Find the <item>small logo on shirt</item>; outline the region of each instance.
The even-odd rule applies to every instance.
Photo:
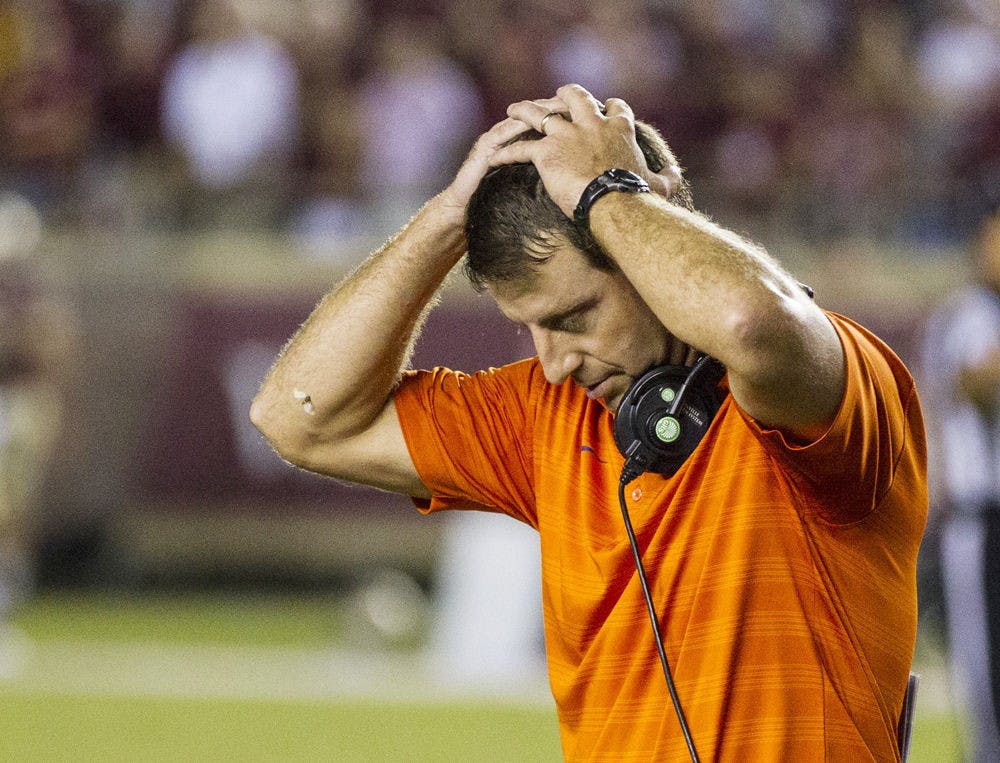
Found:
[[[605,464],[606,462],[600,458],[595,450],[591,446],[587,445],[580,446],[580,451],[589,453],[593,455],[599,463]]]

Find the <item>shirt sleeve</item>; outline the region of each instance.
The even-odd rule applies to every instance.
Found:
[[[921,415],[912,377],[898,357],[879,339],[862,327],[841,316],[828,314],[844,348],[846,375],[845,393],[835,418],[826,432],[813,442],[805,444],[790,443],[780,430],[764,428],[747,414],[741,411],[753,431],[771,455],[784,465],[794,484],[810,496],[810,503],[820,508],[826,520],[840,524],[862,520],[875,510],[893,482],[896,468],[905,449],[919,449],[923,439]]]
[[[475,509],[506,513],[537,528],[532,474],[533,388],[537,380],[537,364],[529,360],[469,375],[443,368],[426,371],[407,371],[393,395],[405,441],[420,478],[433,495],[430,501],[415,500],[421,511],[430,512],[445,509]]]

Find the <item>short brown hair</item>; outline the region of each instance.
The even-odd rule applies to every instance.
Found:
[[[568,243],[581,251],[593,267],[610,271],[616,266],[587,229],[578,226],[560,210],[547,193],[536,168],[529,162],[496,167],[484,177],[469,202],[465,229],[468,251],[465,263],[465,272],[474,286],[481,291],[488,283],[516,279],[529,275],[538,262],[543,261],[557,242]],[[636,139],[650,170],[657,173],[677,162],[672,152],[655,127],[637,120],[635,124]],[[690,189],[683,181],[670,199],[690,208]],[[514,140],[537,140],[544,136],[536,131],[528,131]]]

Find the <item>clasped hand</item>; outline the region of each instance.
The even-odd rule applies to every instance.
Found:
[[[549,195],[570,219],[582,193],[591,180],[610,168],[619,168],[631,171],[643,177],[655,192],[668,198],[681,181],[680,167],[673,165],[656,174],[648,168],[635,138],[634,114],[625,101],[613,97],[603,105],[582,86],[571,84],[559,88],[554,98],[520,101],[507,108],[508,117],[495,125],[480,137],[443,197],[456,212],[464,209],[483,176],[493,167],[505,164],[530,162],[534,164]],[[511,141],[529,129],[545,134],[540,140]]]

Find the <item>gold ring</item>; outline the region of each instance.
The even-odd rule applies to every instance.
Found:
[[[539,132],[547,135],[545,128],[547,123],[550,118],[557,116],[563,118],[560,112],[549,112],[543,116],[540,122],[539,128]]]

